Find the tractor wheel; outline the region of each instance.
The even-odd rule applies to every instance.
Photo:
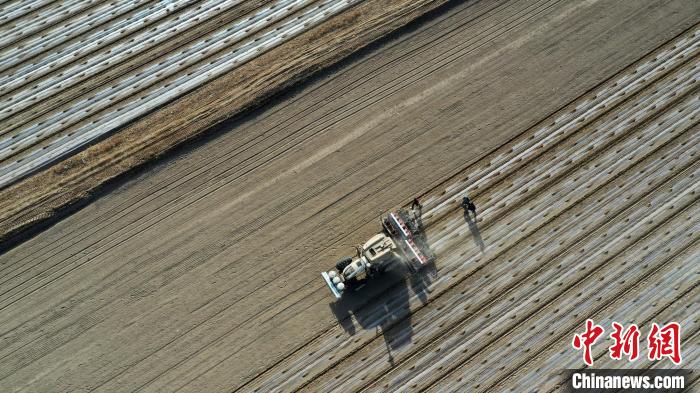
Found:
[[[342,259],[336,263],[336,268],[340,273],[352,262],[352,258],[351,257],[347,257]]]

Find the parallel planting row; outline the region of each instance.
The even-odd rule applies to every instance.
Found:
[[[283,0],[251,2],[216,0],[180,2],[159,2],[149,6],[137,1],[107,3],[74,1],[59,6],[35,4],[5,6],[6,14],[15,18],[0,23],[9,31],[0,40],[0,109],[0,186],[1,188],[107,134],[154,109],[231,70],[356,4],[361,0]]]
[[[373,329],[361,330],[349,337],[339,325],[317,337],[243,387],[259,391],[307,389],[315,391],[375,389],[403,390],[497,390],[546,382],[552,389],[560,382],[555,378],[548,382],[537,378],[560,370],[563,363],[575,368],[581,360],[564,346],[589,315],[602,321],[633,318],[642,327],[668,312],[684,326],[687,337],[695,337],[699,326],[696,316],[684,306],[698,300],[697,279],[688,280],[688,267],[700,256],[697,193],[699,189],[700,97],[696,78],[700,64],[700,30],[689,31],[584,96],[548,120],[494,152],[456,178],[443,190],[432,191],[426,198],[424,213],[428,237],[438,255],[437,276],[423,292],[413,294],[407,302],[402,290],[391,291],[375,304],[356,310],[364,325],[384,327],[381,336]],[[479,222],[467,221],[456,205],[460,197],[468,193],[479,205]],[[498,364],[489,354],[498,348]],[[386,309],[398,310],[388,316]],[[408,325],[401,322],[410,315]]]

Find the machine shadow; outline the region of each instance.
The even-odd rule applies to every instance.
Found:
[[[430,284],[437,278],[437,270],[434,259],[435,259],[434,253],[429,263],[422,267],[422,269],[415,273],[409,276],[409,280],[410,286],[413,292],[425,306],[428,302],[430,291]],[[422,219],[422,207],[417,208],[419,209],[413,211],[414,218],[418,228],[416,236],[420,237],[426,244],[430,244]]]
[[[423,304],[427,304],[429,297],[429,286],[437,275],[437,269],[433,260],[419,270],[412,272],[406,263],[395,262],[379,279],[372,279],[356,291],[346,292],[343,297],[329,305],[340,324],[348,334],[353,335],[357,332],[358,327],[364,330],[374,330],[383,336],[389,357],[389,362],[393,364],[392,350],[400,348],[412,342],[413,334],[413,327],[410,306],[411,293],[416,295]],[[420,236],[427,240],[420,219],[420,214],[416,214]]]
[[[346,332],[352,335],[356,333],[357,327],[364,330],[376,330],[383,335],[389,348],[397,348],[411,340],[412,332],[409,305],[408,270],[401,264],[397,263],[385,272],[380,279],[371,280],[357,290],[346,292],[343,297],[330,305],[332,310],[339,322]]]

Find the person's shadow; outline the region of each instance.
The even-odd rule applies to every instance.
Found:
[[[483,254],[485,249],[485,245],[481,236],[480,232],[476,218],[476,212],[473,213],[473,217],[469,210],[464,209],[464,218],[468,226],[474,240],[477,245],[480,249]]]

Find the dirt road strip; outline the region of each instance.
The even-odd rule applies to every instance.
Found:
[[[211,391],[288,390],[332,384],[336,371],[361,369],[361,353],[387,374],[386,382],[402,379],[414,360],[419,372],[430,370],[431,347],[444,340],[456,369],[484,352],[475,347],[467,359],[461,355],[460,342],[446,340],[461,326],[480,327],[505,319],[499,334],[524,340],[528,321],[551,318],[549,311],[579,290],[594,291],[596,272],[618,270],[614,256],[637,244],[637,236],[626,240],[625,218],[645,215],[644,200],[675,207],[654,212],[655,222],[635,227],[653,235],[693,204],[690,193],[668,193],[667,185],[695,184],[696,156],[683,155],[699,134],[688,114],[696,110],[697,92],[689,75],[696,58],[693,34],[700,13],[694,1],[592,2],[523,1],[461,3],[247,118],[225,123],[226,130],[154,166],[36,236],[0,256],[0,383],[12,390],[162,390]],[[377,215],[424,192],[429,235],[441,255],[433,276],[416,283],[394,273],[392,281],[374,287],[341,314],[317,274],[377,230]],[[485,254],[454,202],[464,190],[473,192],[484,220],[477,222]],[[355,379],[357,388],[381,389],[385,381],[368,369],[366,381]],[[653,277],[670,265],[656,260],[646,271],[629,271],[630,277]],[[597,263],[595,271],[577,270],[581,262],[573,257],[580,248]],[[608,237],[619,239],[603,254],[600,224],[610,218]],[[513,306],[511,296],[542,297],[540,309],[529,302]],[[549,290],[559,281],[535,282],[537,275],[562,277],[562,292]],[[585,224],[586,230],[549,244],[553,232],[570,233]],[[477,190],[464,177],[485,174]],[[680,245],[686,243],[673,231],[663,238]],[[658,180],[639,172],[645,167],[660,171]],[[347,312],[366,318],[347,326]],[[421,388],[442,380],[438,373],[422,382]],[[669,128],[659,133],[659,118],[667,118]],[[325,344],[350,343],[324,352]],[[483,340],[484,345],[500,342],[498,335]],[[611,206],[588,215],[597,203]],[[634,125],[616,113],[638,117]],[[581,142],[595,145],[592,151],[581,151]],[[596,88],[611,89],[596,100]],[[556,343],[542,342],[540,350],[556,347]],[[414,315],[403,312],[408,305],[420,311]],[[596,306],[571,303],[589,312]],[[448,318],[443,326],[431,324],[440,317]],[[461,301],[459,310],[445,306]]]
[[[368,0],[337,16],[285,44],[266,53],[236,70],[212,82],[134,123],[95,145],[19,183],[0,190],[0,241],[17,237],[23,231],[62,212],[67,213],[79,207],[74,204],[81,202],[85,203],[105,182],[158,156],[177,145],[198,135],[226,119],[257,106],[275,94],[346,57],[350,54],[443,4],[447,0],[387,1]],[[125,72],[131,70],[128,65],[113,72]],[[224,18],[211,23],[225,23],[229,20]],[[205,26],[198,30],[207,31]]]

